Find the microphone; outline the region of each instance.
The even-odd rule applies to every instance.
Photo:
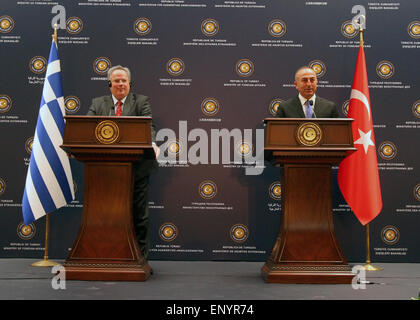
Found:
[[[109,113],[109,116],[111,116],[115,115],[115,106],[112,106]]]
[[[313,104],[314,106],[314,104],[313,100],[310,100],[309,103],[312,109],[314,117],[317,118],[314,108]]]

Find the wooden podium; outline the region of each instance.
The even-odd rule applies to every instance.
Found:
[[[336,238],[333,225],[331,193],[331,165],[340,163],[349,151],[354,151],[351,124],[352,119],[336,119],[266,118],[265,154],[270,153],[276,164],[283,164],[284,168],[282,178],[282,220],[279,232],[270,256],[261,270],[264,281],[271,283],[313,283],[338,284],[351,283],[354,276],[341,250]]]
[[[66,279],[73,280],[126,281],[144,281],[150,276],[150,267],[142,255],[135,236],[132,213],[133,183],[132,163],[144,157],[155,157],[151,143],[151,117],[109,117],[87,116],[65,116],[66,124],[62,148],[71,156],[84,163],[84,204],[81,224],[77,238],[69,255],[63,266],[66,272]]]

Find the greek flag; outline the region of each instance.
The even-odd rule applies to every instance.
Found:
[[[26,179],[25,188],[22,203],[23,216],[25,225],[29,224],[41,217],[65,205],[74,199],[74,193],[73,182],[69,160],[66,154],[60,147],[63,141],[63,137],[65,124],[64,117],[65,113],[64,100],[62,91],[60,62],[58,52],[57,44],[53,41],[51,47],[37,122],[30,161]]]

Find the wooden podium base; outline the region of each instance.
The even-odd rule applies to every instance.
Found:
[[[346,265],[324,265],[326,266],[318,265],[311,265],[303,266],[305,265],[294,266],[279,264],[273,264],[268,262],[261,268],[261,273],[264,280],[269,283],[301,284],[351,284],[355,275],[352,272],[350,266]]]
[[[67,263],[64,264],[66,280],[79,280],[102,281],[146,281],[150,275],[151,269],[146,261],[143,265],[117,264],[101,264]]]
[[[334,230],[331,205],[331,165],[327,164],[285,164],[283,181],[284,185],[284,191],[282,195],[283,205],[283,218],[280,229],[271,254],[261,271],[264,281],[271,283],[299,283],[350,284],[354,276],[350,267],[347,263],[336,238]]]
[[[128,162],[86,162],[85,167],[85,200],[81,224],[78,236],[64,265],[67,280],[119,281],[145,281],[150,275],[151,268],[141,253],[134,231],[132,212],[132,165]]]

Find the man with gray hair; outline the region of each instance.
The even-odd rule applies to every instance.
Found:
[[[108,116],[145,116],[152,117],[151,105],[148,97],[146,96],[130,92],[131,86],[131,74],[128,68],[119,65],[111,68],[108,72],[108,84],[110,89],[111,95],[102,96],[93,99],[87,115]],[[142,159],[140,161],[133,163],[134,184],[133,193],[133,219],[136,236],[143,255],[147,260],[149,252],[149,235],[148,220],[149,216],[148,203],[148,193],[149,177],[152,172],[156,170],[157,166],[156,160]],[[160,150],[156,145],[156,130],[152,121],[151,132],[152,144],[157,158]]]

